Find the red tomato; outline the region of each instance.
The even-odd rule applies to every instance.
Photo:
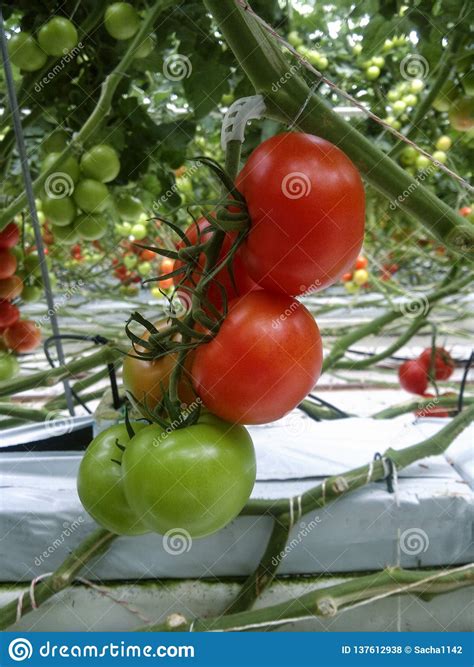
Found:
[[[1,280],[0,281],[0,299],[12,300],[20,295],[23,289],[23,282],[20,277],[16,275],[12,275],[11,277]]]
[[[322,364],[322,344],[318,327],[309,311],[300,303],[290,297],[258,290],[230,302],[228,314],[215,338],[210,342],[197,348],[191,372],[196,392],[210,411],[223,419],[235,423],[256,424],[274,421],[292,410],[313,388],[319,377]]]
[[[468,217],[471,213],[472,212],[472,208],[468,206],[465,206],[460,209],[459,210],[459,214],[464,217]]]
[[[14,324],[18,321],[20,316],[20,312],[18,308],[6,300],[0,300],[0,332],[4,331],[5,329]]]
[[[346,272],[348,273],[343,274],[342,279],[343,282],[348,282],[352,280],[352,273],[350,272]]]
[[[424,398],[433,398],[432,404],[426,406],[415,411],[415,415],[419,417],[449,417],[449,411],[445,408],[440,406],[438,407],[436,406],[437,400],[434,394],[428,393],[423,394]],[[455,395],[454,393],[450,392],[445,394],[440,395],[440,397],[445,396],[451,395]]]
[[[8,249],[14,247],[18,243],[20,236],[20,232],[18,226],[14,222],[10,222],[0,233],[0,249]]]
[[[367,268],[368,264],[368,259],[364,256],[359,256],[356,261],[355,264],[355,270]]]
[[[441,347],[437,347],[435,350],[434,363],[435,380],[447,380],[452,374],[455,367],[455,363],[448,351]],[[432,353],[432,348],[427,348],[420,355],[419,360],[428,371],[430,369]]]
[[[418,360],[410,360],[405,362],[400,366],[398,371],[399,381],[402,388],[411,393],[424,395],[428,385],[428,376],[426,366]]]
[[[145,249],[141,251],[140,255],[140,259],[143,261],[151,261],[155,260],[158,256],[156,253],[150,250],[146,249]]]
[[[359,173],[348,157],[336,146],[321,138],[301,133],[284,133],[266,140],[255,149],[237,178],[236,185],[247,201],[251,224],[242,255],[250,276],[265,289],[293,295],[320,290],[332,284],[352,268],[361,248],[364,234],[365,204],[364,188]]]
[[[41,334],[39,329],[32,320],[20,320],[5,330],[3,335],[5,344],[9,349],[19,353],[30,352],[39,346],[41,338]]]
[[[17,261],[15,256],[11,254],[8,249],[0,249],[0,279],[6,279],[11,277],[15,273],[17,266]]]
[[[207,298],[219,311],[223,309],[222,289],[220,285],[225,289],[227,302],[237,297],[245,294],[257,288],[257,286],[247,273],[241,257],[241,249],[239,249],[234,257],[233,264],[233,271],[235,283],[235,288],[227,267],[222,268],[208,287]],[[193,223],[186,231],[186,235],[192,245],[199,243],[204,243],[209,240],[212,227],[204,217],[197,220],[197,225]],[[192,275],[191,279],[183,282],[183,274],[176,275],[173,279],[175,286],[182,284],[188,287],[193,287],[198,283],[201,273],[204,269],[205,261],[204,253],[200,253],[198,260],[196,270]],[[220,262],[227,256],[236,237],[236,233],[228,232],[225,237],[218,260]],[[174,270],[182,267],[184,263],[177,259],[174,264]],[[185,247],[185,243],[181,242],[177,245],[178,250]]]

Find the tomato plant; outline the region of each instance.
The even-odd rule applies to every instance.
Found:
[[[251,225],[244,247],[242,256],[250,276],[262,287],[294,296],[310,291],[320,290],[329,286],[342,276],[354,263],[361,249],[364,231],[365,209],[364,189],[359,173],[346,155],[338,148],[326,140],[304,133],[282,133],[262,142],[252,153],[235,182],[248,203]]]
[[[130,438],[125,424],[121,424],[110,427],[95,437],[89,445],[80,464],[77,483],[79,497],[86,511],[102,526],[114,533],[121,535],[137,535],[149,532],[140,515],[135,512],[128,503],[124,492],[123,469],[123,454],[130,445]],[[146,427],[141,423],[134,421],[131,425],[136,435]]]
[[[159,425],[150,425],[139,432],[131,441],[124,454],[123,461],[124,488],[129,504],[150,529],[163,534],[172,529],[185,529],[192,538],[204,537],[218,531],[235,518],[247,501],[254,485],[256,474],[255,454],[251,438],[244,427],[230,424],[209,417],[195,425],[166,433]]]
[[[270,422],[280,418],[291,410],[311,391],[319,377],[322,363],[322,345],[319,330],[313,317],[303,305],[290,297],[259,290],[248,294],[230,302],[228,314],[215,338],[197,348],[191,372],[196,392],[210,411],[231,422],[253,424]]]

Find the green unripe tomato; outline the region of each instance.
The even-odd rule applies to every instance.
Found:
[[[303,44],[303,40],[302,39],[299,35],[297,31],[290,31],[287,38],[289,43],[295,48],[302,45]]]
[[[138,13],[132,5],[126,2],[117,2],[108,6],[105,13],[104,21],[106,30],[114,39],[121,40],[131,39],[139,29],[140,23],[140,19]]]
[[[423,155],[419,155],[416,160],[416,166],[419,170],[426,169],[431,163],[429,159],[425,156]]]
[[[403,101],[405,102],[407,106],[412,107],[413,107],[417,104],[418,100],[417,96],[411,93],[409,93],[403,97]]]
[[[59,129],[52,132],[42,143],[42,148],[45,153],[61,153],[67,145],[68,139],[69,139],[68,134],[64,131]]]
[[[57,183],[59,187],[60,181],[59,177],[61,173],[67,174],[71,179],[74,184],[79,180],[80,172],[79,164],[76,158],[72,156],[69,156],[55,168],[53,174],[58,174]],[[58,158],[60,154],[59,152],[52,152],[47,155],[43,162],[41,171],[43,172],[48,170]],[[50,176],[51,189],[54,194],[54,187],[55,181],[53,175]],[[67,187],[66,183],[63,187]]]
[[[37,211],[37,218],[39,222],[41,225],[45,223],[46,221],[46,217],[43,211]]]
[[[403,150],[400,157],[400,160],[403,165],[408,166],[414,164],[418,156],[418,153],[415,148],[411,146],[406,146]]]
[[[372,59],[372,64],[380,68],[382,68],[385,64],[385,58],[384,58],[381,56],[374,56]]]
[[[8,42],[8,50],[10,59],[12,63],[24,71],[31,72],[41,69],[45,64],[47,60],[47,56],[41,49],[34,38],[28,32],[21,32],[13,35]]]
[[[78,242],[80,238],[78,231],[76,227],[75,222],[65,226],[55,226],[53,232],[55,242],[61,245],[72,245]]]
[[[91,241],[100,239],[106,234],[108,226],[107,220],[103,215],[97,214],[83,214],[76,219],[74,225],[81,239]]]
[[[349,281],[345,283],[344,284],[345,288],[348,293],[350,294],[354,294],[358,292],[359,291],[359,287],[354,282],[350,281]]]
[[[80,166],[84,175],[89,178],[105,183],[112,181],[116,178],[120,170],[120,163],[118,153],[111,147],[104,144],[93,146],[81,158]]]
[[[466,95],[470,96],[474,96],[474,70],[471,70],[464,75],[461,82]]]
[[[141,517],[149,529],[165,535],[170,531],[181,530],[185,538],[198,538],[213,534],[225,526],[237,516],[247,501],[254,485],[256,473],[255,453],[251,438],[244,427],[223,422],[212,417],[193,426],[164,433],[162,428],[155,424],[145,427],[132,439],[123,456],[123,480],[126,497],[135,514]]]
[[[404,111],[405,111],[407,105],[406,104],[403,100],[398,100],[393,103],[392,107],[394,112],[398,115],[399,115]]]
[[[222,95],[221,99],[221,103],[225,106],[229,106],[234,102],[235,98],[234,94],[231,92],[232,93],[227,93]]]
[[[24,285],[21,295],[22,300],[27,303],[31,303],[36,302],[42,297],[43,291],[40,287],[33,285]]]
[[[97,180],[89,179],[83,179],[77,184],[74,191],[74,198],[77,205],[81,210],[87,213],[96,213],[101,211],[107,206],[109,194],[107,186]]]
[[[115,200],[115,207],[120,217],[124,220],[132,222],[138,221],[143,212],[143,207],[141,201],[132,195],[124,194],[119,196]]]
[[[447,161],[447,156],[445,152],[440,150],[436,150],[433,154],[433,158],[438,162],[445,164]]]
[[[78,36],[77,31],[73,23],[69,19],[62,17],[56,16],[41,27],[38,33],[38,41],[40,46],[46,54],[57,57],[64,55],[73,49],[78,44]]]
[[[467,132],[474,128],[474,98],[468,97],[462,97],[456,99],[449,108],[449,120],[452,127],[461,132]]]
[[[150,262],[149,261],[145,261],[138,264],[137,270],[140,276],[145,278],[146,277],[150,275],[152,271],[152,266]]]
[[[326,56],[320,54],[317,65],[318,69],[322,71],[328,68],[329,62]]]
[[[382,47],[382,51],[386,53],[392,49],[394,45],[392,40],[390,39],[386,39]]]
[[[135,240],[143,240],[147,235],[147,228],[144,224],[140,223],[135,223],[132,227],[130,231],[130,235],[134,237]]]
[[[10,380],[19,374],[20,368],[19,363],[17,359],[14,355],[9,353],[1,352],[0,355],[0,381],[6,381]]]
[[[371,65],[366,69],[365,74],[367,79],[370,80],[376,80],[380,75],[380,69],[379,67],[375,65]]]
[[[308,49],[305,56],[309,63],[316,67],[318,66],[319,60],[321,56],[320,55],[318,51],[310,49]]]
[[[419,79],[413,79],[410,83],[410,90],[411,92],[416,94],[421,92],[424,88],[424,84],[423,80]]]
[[[79,497],[86,511],[103,527],[116,534],[123,535],[140,535],[149,531],[138,514],[131,508],[124,494],[123,459],[123,447],[128,448],[130,440],[125,424],[118,424],[107,429],[94,438],[88,447],[81,462],[78,473],[77,486]],[[146,426],[135,421],[131,426],[137,436]]]
[[[125,266],[128,270],[130,270],[136,267],[138,262],[138,260],[137,256],[133,254],[129,254],[124,257],[123,262]]]
[[[122,236],[128,236],[131,232],[132,226],[129,222],[124,222],[120,224],[117,224],[115,228],[118,234]]]
[[[369,272],[365,269],[359,269],[355,271],[354,272],[353,277],[353,281],[357,286],[361,286],[367,283],[369,276]]]
[[[393,116],[388,116],[385,120],[386,123],[398,131],[401,127],[401,123]]]
[[[393,90],[389,90],[387,94],[387,98],[390,102],[394,102],[399,99],[399,95],[398,91],[391,89]]]
[[[70,224],[76,216],[76,207],[72,198],[66,197],[55,199],[46,197],[43,202],[43,211],[46,217],[53,225],[62,226]]]
[[[443,85],[438,95],[433,102],[432,105],[434,109],[440,112],[445,112],[449,111],[451,105],[454,101],[458,95],[458,91],[456,85],[452,80],[447,80]]]
[[[450,149],[452,145],[452,141],[450,137],[446,135],[442,135],[442,136],[438,138],[435,145],[436,149],[442,151],[446,151]]]
[[[134,58],[142,59],[147,57],[151,54],[154,49],[156,45],[156,41],[154,35],[147,35],[135,51],[134,54]]]
[[[352,53],[357,56],[361,54],[363,48],[361,44],[355,44],[352,48]]]

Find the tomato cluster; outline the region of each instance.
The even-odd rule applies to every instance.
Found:
[[[25,300],[32,300],[34,287],[25,283],[18,270],[19,269],[17,257],[21,256],[21,250],[17,247],[20,237],[19,227],[12,221],[0,233],[0,333],[4,348],[16,353],[23,353],[33,351],[40,343],[41,336],[39,329],[33,321],[20,319],[20,310],[17,303],[20,296]],[[0,380],[9,379],[17,374],[19,368],[16,360],[10,355],[2,353],[0,360]],[[25,259],[24,273],[28,273],[31,268],[31,259],[28,267]]]
[[[369,287],[368,259],[362,255],[356,259],[353,269],[342,276],[342,280],[347,291],[351,294],[356,293],[360,287]]]
[[[78,34],[74,25],[69,19],[58,16],[54,16],[40,28],[35,38],[30,33],[22,31],[13,35],[8,42],[8,49],[11,62],[25,72],[32,72],[41,69],[46,63],[48,56],[58,57],[63,56],[75,48],[78,42]]]
[[[434,397],[434,394],[427,392],[430,379],[439,380],[446,380],[450,378],[455,368],[455,363],[448,351],[441,347],[437,347],[433,350],[432,348],[426,348],[417,359],[409,360],[405,362],[399,367],[398,372],[399,381],[402,388],[411,393],[417,394],[427,398]],[[449,416],[449,412],[445,409],[434,406],[416,413],[425,416],[434,416],[445,417]],[[449,392],[442,396],[451,395]]]
[[[203,413],[197,423],[184,429],[166,430],[156,424],[132,423],[134,434],[131,439],[125,425],[113,426],[97,436],[90,444],[81,463],[78,478],[78,493],[85,508],[98,523],[116,534],[135,535],[150,532],[165,533],[176,530],[183,539],[200,538],[220,530],[239,514],[249,497],[255,481],[256,467],[254,447],[247,430],[242,426],[230,424],[208,413]]]

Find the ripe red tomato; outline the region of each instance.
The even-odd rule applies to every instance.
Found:
[[[398,371],[399,381],[402,388],[411,393],[422,395],[424,395],[428,385],[428,376],[426,366],[418,360],[410,360],[405,362],[400,366]]]
[[[469,206],[465,206],[460,209],[459,210],[459,214],[464,217],[468,217],[471,213],[472,212],[472,208]]]
[[[23,289],[23,282],[21,278],[15,274],[10,277],[2,280],[0,280],[0,299],[12,300],[20,295]]]
[[[365,269],[368,265],[368,259],[364,256],[359,256],[356,260],[354,269],[355,268],[356,270],[361,269]]]
[[[240,248],[235,255],[232,264],[235,283],[235,288],[227,267],[222,268],[208,287],[207,298],[218,310],[223,310],[222,286],[225,290],[227,302],[237,297],[245,294],[257,288],[257,286],[249,276],[244,266],[241,254]],[[188,227],[186,235],[192,245],[208,242],[212,228],[208,221],[203,217]],[[198,282],[205,265],[205,256],[202,252],[198,258],[196,268],[190,279],[183,282],[183,274],[179,274],[173,277],[174,285],[182,284],[188,287],[194,287]],[[230,251],[236,237],[236,233],[228,232],[225,237],[218,260],[219,262],[223,261]],[[173,263],[175,270],[183,266],[184,262],[177,260]],[[185,247],[185,243],[181,242],[177,245],[178,250]]]
[[[434,361],[434,371],[436,380],[447,380],[452,374],[455,367],[455,363],[448,351],[441,347],[437,347],[435,350]],[[431,363],[432,353],[432,348],[427,348],[420,355],[419,360],[429,372]]]
[[[322,344],[318,327],[309,311],[300,303],[288,296],[270,293],[265,290],[257,290],[234,300],[229,305],[229,312],[215,338],[210,343],[198,346],[191,372],[196,392],[210,411],[222,418],[233,423],[254,424],[270,422],[280,418],[290,411],[311,391],[319,377],[322,364]]]
[[[342,275],[342,281],[344,282],[348,282],[352,280],[352,274],[351,272],[347,272]]]
[[[11,326],[16,323],[19,319],[20,315],[20,311],[17,307],[6,300],[0,300],[0,332]]]
[[[0,249],[8,249],[14,247],[19,241],[20,236],[20,232],[18,226],[14,222],[10,222],[0,233]]]
[[[251,224],[242,254],[249,275],[261,286],[270,290],[295,295],[327,288],[352,268],[361,248],[364,234],[365,204],[364,188],[359,173],[348,157],[336,146],[321,138],[301,133],[284,133],[266,140],[255,149],[237,178],[236,185],[247,201]]]
[[[0,279],[6,279],[11,277],[15,273],[17,266],[17,261],[15,256],[7,249],[0,249]]]
[[[450,417],[449,411],[445,408],[441,406],[436,406],[437,400],[434,394],[430,393],[426,393],[422,396],[425,398],[433,398],[432,404],[430,404],[427,406],[419,409],[415,411],[415,415],[419,417]],[[454,392],[448,392],[440,395],[440,399],[444,396],[455,396]]]
[[[12,350],[19,353],[30,352],[39,346],[41,339],[41,334],[39,329],[32,320],[18,320],[16,323],[6,329],[3,334],[4,341],[8,349]]]

